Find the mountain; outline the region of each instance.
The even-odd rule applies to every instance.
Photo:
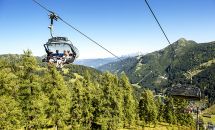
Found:
[[[203,43],[197,43],[194,41],[181,38],[172,44],[161,50],[157,51],[144,55],[127,58],[122,61],[114,62],[104,65],[98,68],[99,70],[104,71],[109,71],[113,73],[118,74],[125,72],[129,78],[132,84],[135,84],[139,86],[150,88],[155,89],[153,88],[159,89],[163,87],[167,86],[167,80],[169,76],[171,81],[176,84],[181,83],[190,83],[190,82],[198,84],[197,86],[203,88],[200,85],[199,81],[202,81],[201,84],[206,84],[206,79],[202,77],[209,77],[211,82],[212,82],[215,77],[211,76],[211,79],[208,75],[213,75],[214,70],[215,66],[215,42]],[[167,72],[168,67],[172,67],[171,71]],[[171,66],[170,65],[173,56],[174,58]],[[212,83],[207,85],[212,87]],[[174,54],[173,52],[174,49]]]
[[[100,58],[96,59],[78,59],[73,63],[75,64],[87,66],[91,67],[96,68],[103,65],[108,63],[117,61],[117,59],[115,58]]]
[[[109,63],[118,61],[120,60],[114,57],[109,57],[111,58],[103,58],[87,59],[78,59],[73,63],[75,64],[82,65],[95,68],[99,68],[99,67]],[[125,59],[129,57],[133,57],[139,55],[140,53],[139,51],[138,53],[134,53],[126,55],[124,55],[119,58],[124,59]]]

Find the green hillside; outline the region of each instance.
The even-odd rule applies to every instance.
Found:
[[[124,71],[129,77],[132,83],[138,83],[143,86],[148,87],[154,87],[158,86],[164,82],[166,81],[167,77],[166,69],[169,65],[171,60],[172,48],[168,46],[168,47],[158,51],[141,56],[134,57],[126,59],[121,62],[112,62],[114,63],[107,64],[99,68],[100,70],[104,71],[108,71],[119,74],[120,73]],[[180,39],[173,44],[173,47],[176,51],[176,59],[181,56],[194,46],[198,44],[192,41],[187,41],[184,39]],[[176,60],[175,59],[174,64],[179,62],[180,61]]]
[[[214,70],[215,66],[214,62],[215,54],[215,42],[203,43],[197,43],[194,41],[188,40],[181,38],[170,46],[158,51],[153,52],[148,54],[126,59],[122,61],[117,62],[113,62],[100,67],[99,69],[102,71],[109,71],[116,74],[120,74],[121,72],[125,72],[129,78],[132,84],[135,84],[140,86],[158,90],[162,88],[168,87],[167,80],[169,76],[169,78],[171,83],[175,84],[179,83],[184,84],[190,84],[192,81],[192,84],[196,85],[202,89],[209,97],[211,102],[215,100],[215,92],[209,90],[214,90],[214,83],[215,79],[214,74]],[[169,73],[166,71],[170,64],[173,54],[172,48],[174,49],[175,53],[171,72]]]

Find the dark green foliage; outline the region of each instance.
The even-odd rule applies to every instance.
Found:
[[[45,106],[47,103],[47,99],[42,90],[41,81],[42,83],[42,81],[37,74],[37,69],[39,68],[35,59],[32,55],[31,51],[25,51],[21,58],[21,60],[19,63],[20,68],[17,73],[17,74],[19,78],[19,89],[18,94],[20,105],[21,109],[22,107],[23,121],[22,119],[25,128],[30,129],[36,129],[40,128],[45,125],[47,121],[46,119],[45,110]]]
[[[18,77],[12,72],[11,68],[5,59],[0,59],[0,129],[17,129],[21,126],[22,122],[22,117],[21,110],[17,97],[18,87],[17,85],[18,81]]]
[[[152,92],[153,91],[148,90],[144,90],[142,93],[139,103],[139,114],[140,120],[141,120],[147,124],[152,123],[155,125],[157,122],[158,111],[156,110],[158,110],[156,105],[155,103],[154,96]]]
[[[0,96],[0,129],[19,129],[21,127],[22,115],[21,110],[17,101],[10,96],[5,95],[1,95],[3,96]]]
[[[159,95],[155,100],[156,105],[158,110],[158,113],[157,120],[160,122],[164,121],[164,117],[165,113],[164,114],[165,105],[163,101]]]
[[[203,94],[207,96],[208,96],[209,104],[210,105],[211,105],[215,104],[215,79],[214,81],[215,77],[215,64],[213,64],[209,67],[208,67],[203,71],[193,77],[193,84],[196,84],[197,87],[201,88]]]
[[[93,117],[93,113],[94,109],[92,105],[93,95],[94,97],[95,90],[91,84],[87,83],[84,79],[80,79],[77,77],[74,82],[71,82],[70,86],[72,97],[71,102],[70,115],[71,113],[70,120],[73,129],[89,129],[91,126],[92,119]]]
[[[174,99],[174,108],[177,121],[178,124],[183,125],[192,126],[194,123],[193,116],[191,114],[187,113],[186,114],[186,109],[188,105],[188,102],[184,99],[176,99],[178,98]]]
[[[18,84],[18,78],[15,74],[11,72],[11,68],[1,68],[0,71],[0,95],[8,95],[16,97],[18,89],[17,82]]]
[[[118,86],[118,81],[117,77],[109,73],[104,73],[102,77],[101,78],[101,82],[102,88],[101,88],[103,92],[101,96],[101,108],[102,116],[101,114],[102,119],[99,119],[103,122],[101,122],[105,127],[103,128],[111,129],[115,129],[121,125],[122,111],[122,99],[120,91],[120,89]]]
[[[60,74],[56,69],[55,66],[50,65],[49,68],[48,72],[44,75],[44,79],[46,79],[44,82],[44,92],[46,97],[48,97],[48,107],[46,110],[47,118],[50,124],[48,125],[51,125],[57,128],[63,128],[66,126],[66,122],[69,118],[70,114],[69,112],[71,96],[69,88],[67,87],[63,78]]]
[[[194,120],[192,115],[186,112],[187,106],[188,106],[188,102],[184,99],[180,99],[176,98],[174,99],[170,97],[167,97],[165,100],[166,104],[164,110],[164,114],[165,112],[164,116],[163,116],[166,121],[167,122],[171,124],[175,124],[189,126],[193,126],[194,124]]]
[[[97,79],[93,79],[97,82],[91,83],[91,76],[87,70],[81,75],[76,74],[74,80],[70,81],[69,83],[72,95],[71,116],[71,124],[74,129],[85,129],[94,128],[100,125],[102,129],[116,129],[124,126],[125,125],[130,125],[134,122],[135,118],[136,110],[136,103],[133,96],[133,92],[130,84],[126,76],[124,74],[120,80],[115,76],[109,73],[105,73],[97,77]]]
[[[170,98],[167,98],[165,102],[165,105],[164,114],[165,112],[164,117],[165,121],[170,124],[176,124],[177,123],[176,114],[174,108],[174,103],[173,98],[169,97]]]
[[[129,81],[129,80],[125,74],[126,73],[122,73],[120,80],[120,86],[121,86],[123,90],[123,96],[122,94],[123,101],[123,105],[122,103],[123,107],[124,123],[125,125],[129,125],[129,126],[134,124],[136,122],[134,122],[136,118],[137,112],[136,114],[137,105],[134,95],[133,89]]]
[[[77,77],[73,74],[78,74],[84,77],[84,78],[89,78],[89,74],[90,76],[90,80],[91,82],[95,82],[99,79],[98,78],[97,79],[98,75],[102,74],[101,72],[93,68],[87,67],[80,65],[65,65],[65,70],[68,70],[68,73],[64,73],[64,76],[66,77],[63,77],[67,80],[68,78],[68,80],[72,78],[73,78]],[[88,77],[87,77],[86,73],[88,73]]]

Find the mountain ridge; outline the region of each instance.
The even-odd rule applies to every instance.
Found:
[[[166,71],[167,67],[171,64],[171,59],[173,54],[172,49],[173,48],[175,52],[174,56],[174,60],[172,63],[173,68],[172,69],[174,78],[178,80],[179,81],[172,81],[175,82],[179,82],[181,81],[176,78],[181,78],[184,80],[188,80],[185,82],[190,82],[184,75],[184,73],[196,67],[196,68],[203,63],[213,59],[215,55],[215,42],[202,43],[198,43],[192,40],[187,40],[184,38],[180,38],[180,39],[176,41],[172,44],[160,50],[146,54],[142,56],[138,56],[131,58],[124,59],[123,61],[113,62],[102,66],[98,68],[99,70],[104,71],[109,71],[116,74],[119,74],[124,71],[126,73],[133,84],[140,84],[142,87],[157,88],[167,85],[167,79],[169,74]]]

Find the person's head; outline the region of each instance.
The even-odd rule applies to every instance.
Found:
[[[59,50],[56,50],[56,53],[59,53]]]
[[[48,50],[49,54],[53,53],[50,49],[49,52]]]

